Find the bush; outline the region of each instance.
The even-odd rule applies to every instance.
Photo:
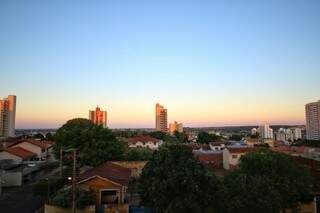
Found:
[[[94,204],[96,199],[95,194],[93,191],[88,191],[81,188],[76,188],[76,208],[81,209],[85,208],[87,206]],[[68,188],[64,188],[58,191],[57,195],[53,198],[51,204],[57,206],[64,208],[71,208],[72,206],[72,188],[70,187],[66,187]]]

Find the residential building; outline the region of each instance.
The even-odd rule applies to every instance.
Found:
[[[240,161],[241,156],[247,153],[252,152],[257,150],[257,148],[255,147],[242,147],[238,146],[240,147],[230,147],[223,149],[223,168],[227,170],[231,169],[235,169],[237,168]]]
[[[53,159],[52,150],[53,152],[53,142],[51,141],[46,141],[28,140],[24,140],[13,146],[14,147],[20,147],[29,151],[36,154],[36,160],[45,160],[45,159],[49,160]]]
[[[159,131],[166,132],[168,131],[167,116],[167,109],[166,109],[161,105],[158,103],[157,102],[155,110],[155,114],[156,118],[155,117],[156,123],[156,130]]]
[[[258,131],[258,129],[256,128],[252,128],[251,131],[251,135],[257,135]]]
[[[3,137],[14,137],[15,135],[15,126],[16,106],[16,96],[12,95],[9,95],[8,97],[1,100],[0,101],[0,138]]]
[[[90,120],[94,123],[98,125],[102,125],[105,129],[107,126],[107,111],[101,111],[101,109],[97,106],[95,110],[96,111],[89,111],[89,120]]]
[[[302,139],[302,129],[300,128],[294,128],[293,131],[294,136],[294,140],[297,140]]]
[[[139,147],[148,148],[152,150],[154,150],[158,149],[161,144],[162,146],[163,141],[156,138],[154,138],[150,136],[135,136],[137,137],[132,137],[127,140],[129,148],[135,148]]]
[[[320,140],[320,100],[317,102],[310,103],[305,105],[306,121],[306,127],[307,139],[310,140]]]
[[[259,133],[261,138],[266,139],[272,139],[273,137],[273,128],[272,130],[268,124],[266,124],[262,126],[259,126],[258,131]]]
[[[77,182],[78,187],[88,190],[93,190],[96,195],[96,205],[107,205],[106,212],[114,212],[115,208],[118,208],[118,212],[128,212],[128,204],[126,204],[127,190],[129,183],[131,175],[131,170],[123,167],[114,163],[107,162],[99,166],[89,170],[79,175]]]
[[[34,153],[21,147],[11,147],[9,148],[4,150],[0,152],[0,160],[12,160],[15,164],[19,164],[23,162],[24,161],[30,161],[37,156],[36,153]]]
[[[173,135],[176,130],[178,132],[181,133],[183,132],[183,124],[181,123],[176,122],[178,121],[174,121],[174,123],[170,123],[169,126],[169,130],[170,134],[171,134]]]

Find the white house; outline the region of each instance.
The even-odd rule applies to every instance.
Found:
[[[227,170],[237,168],[238,165],[240,160],[241,156],[247,153],[252,152],[257,150],[257,148],[253,147],[228,147],[223,150],[223,168]]]
[[[138,137],[133,137],[128,139],[128,145],[130,148],[134,148],[141,147],[148,148],[152,150],[154,150],[158,149],[159,146],[162,145],[163,141],[152,137],[150,136],[136,136]]]
[[[11,147],[9,148],[4,150],[0,152],[0,160],[14,160],[12,161],[16,164],[19,164],[24,161],[28,161],[32,160],[37,156],[36,153],[34,153],[21,147]]]
[[[31,152],[36,153],[38,160],[42,160],[46,158],[47,154],[49,157],[52,151],[53,142],[49,141],[28,140],[25,140],[13,146],[16,147],[20,147],[25,149]]]
[[[213,142],[209,144],[211,150],[216,151],[220,151],[224,149],[225,148],[225,144],[220,142]]]

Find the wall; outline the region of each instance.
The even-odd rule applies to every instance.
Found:
[[[106,189],[115,189],[120,191],[121,192],[123,187],[120,185],[116,184],[111,181],[109,181],[106,179],[102,179],[98,177],[96,177],[81,183],[79,183],[79,186],[85,189],[94,191],[96,195],[96,204],[99,204],[100,202],[100,191]],[[122,193],[119,195],[119,199],[120,201],[124,199],[124,195]]]
[[[72,209],[66,209],[56,206],[49,205],[45,204],[45,213],[68,213],[72,212]],[[79,213],[95,213],[95,206],[90,206],[84,209],[77,209],[76,212]]]
[[[1,153],[0,151],[0,160],[9,159],[13,160],[16,164],[18,164],[22,162],[22,158],[12,154],[6,151],[2,151]]]
[[[2,176],[2,186],[5,187],[17,186],[21,186],[23,181],[22,174],[21,172],[11,172],[7,173],[3,173]]]

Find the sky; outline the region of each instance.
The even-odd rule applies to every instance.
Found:
[[[316,0],[206,0],[173,0],[110,0],[106,1],[22,0],[0,0],[0,97],[3,98],[10,94],[17,94],[16,128],[58,128],[68,120],[77,117],[88,118],[88,111],[98,105],[108,112],[108,126],[112,128],[154,127],[154,116],[155,105],[158,101],[168,109],[168,120],[182,122],[187,126],[215,126],[271,124],[305,124],[304,107],[305,103],[320,100],[320,1]]]

